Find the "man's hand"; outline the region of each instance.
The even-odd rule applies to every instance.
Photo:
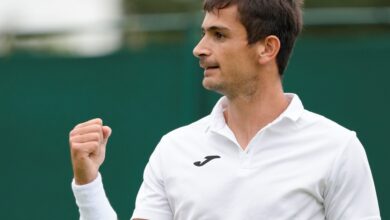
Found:
[[[81,185],[89,183],[93,181],[97,177],[99,169],[105,158],[106,146],[108,139],[111,134],[111,128],[107,126],[103,126],[103,123],[101,119],[92,119],[92,120],[79,124],[70,132],[69,137],[70,149],[74,175],[75,181],[77,185]]]

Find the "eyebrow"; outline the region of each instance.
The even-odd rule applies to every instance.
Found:
[[[226,27],[220,26],[213,26],[209,27],[206,28],[202,27],[201,26],[201,30],[204,31],[229,31],[230,29]]]

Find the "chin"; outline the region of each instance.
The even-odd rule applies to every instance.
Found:
[[[204,88],[208,90],[217,92],[218,93],[223,94],[222,90],[223,86],[219,83],[217,83],[211,79],[210,79],[207,77],[203,79],[202,84]]]
[[[213,90],[212,88],[214,87],[214,83],[212,81],[209,77],[204,77],[206,78],[203,78],[202,84],[204,88],[209,90]]]

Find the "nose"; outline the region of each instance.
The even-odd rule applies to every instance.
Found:
[[[199,58],[207,56],[209,56],[211,53],[210,49],[206,46],[205,37],[203,37],[194,48],[193,50],[193,54],[194,56]]]

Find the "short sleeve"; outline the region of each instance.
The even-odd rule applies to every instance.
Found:
[[[373,179],[365,151],[362,145],[354,133],[347,144],[338,155],[332,167],[332,169],[328,178],[324,198],[324,202],[326,218],[328,220],[380,220],[380,213]]]
[[[137,197],[134,211],[131,219],[138,218],[142,219],[155,220],[173,220],[173,215],[165,192],[164,183],[161,164],[160,159],[160,148],[162,144],[162,140],[152,154],[147,165],[146,166],[144,172],[143,181],[139,190]]]

